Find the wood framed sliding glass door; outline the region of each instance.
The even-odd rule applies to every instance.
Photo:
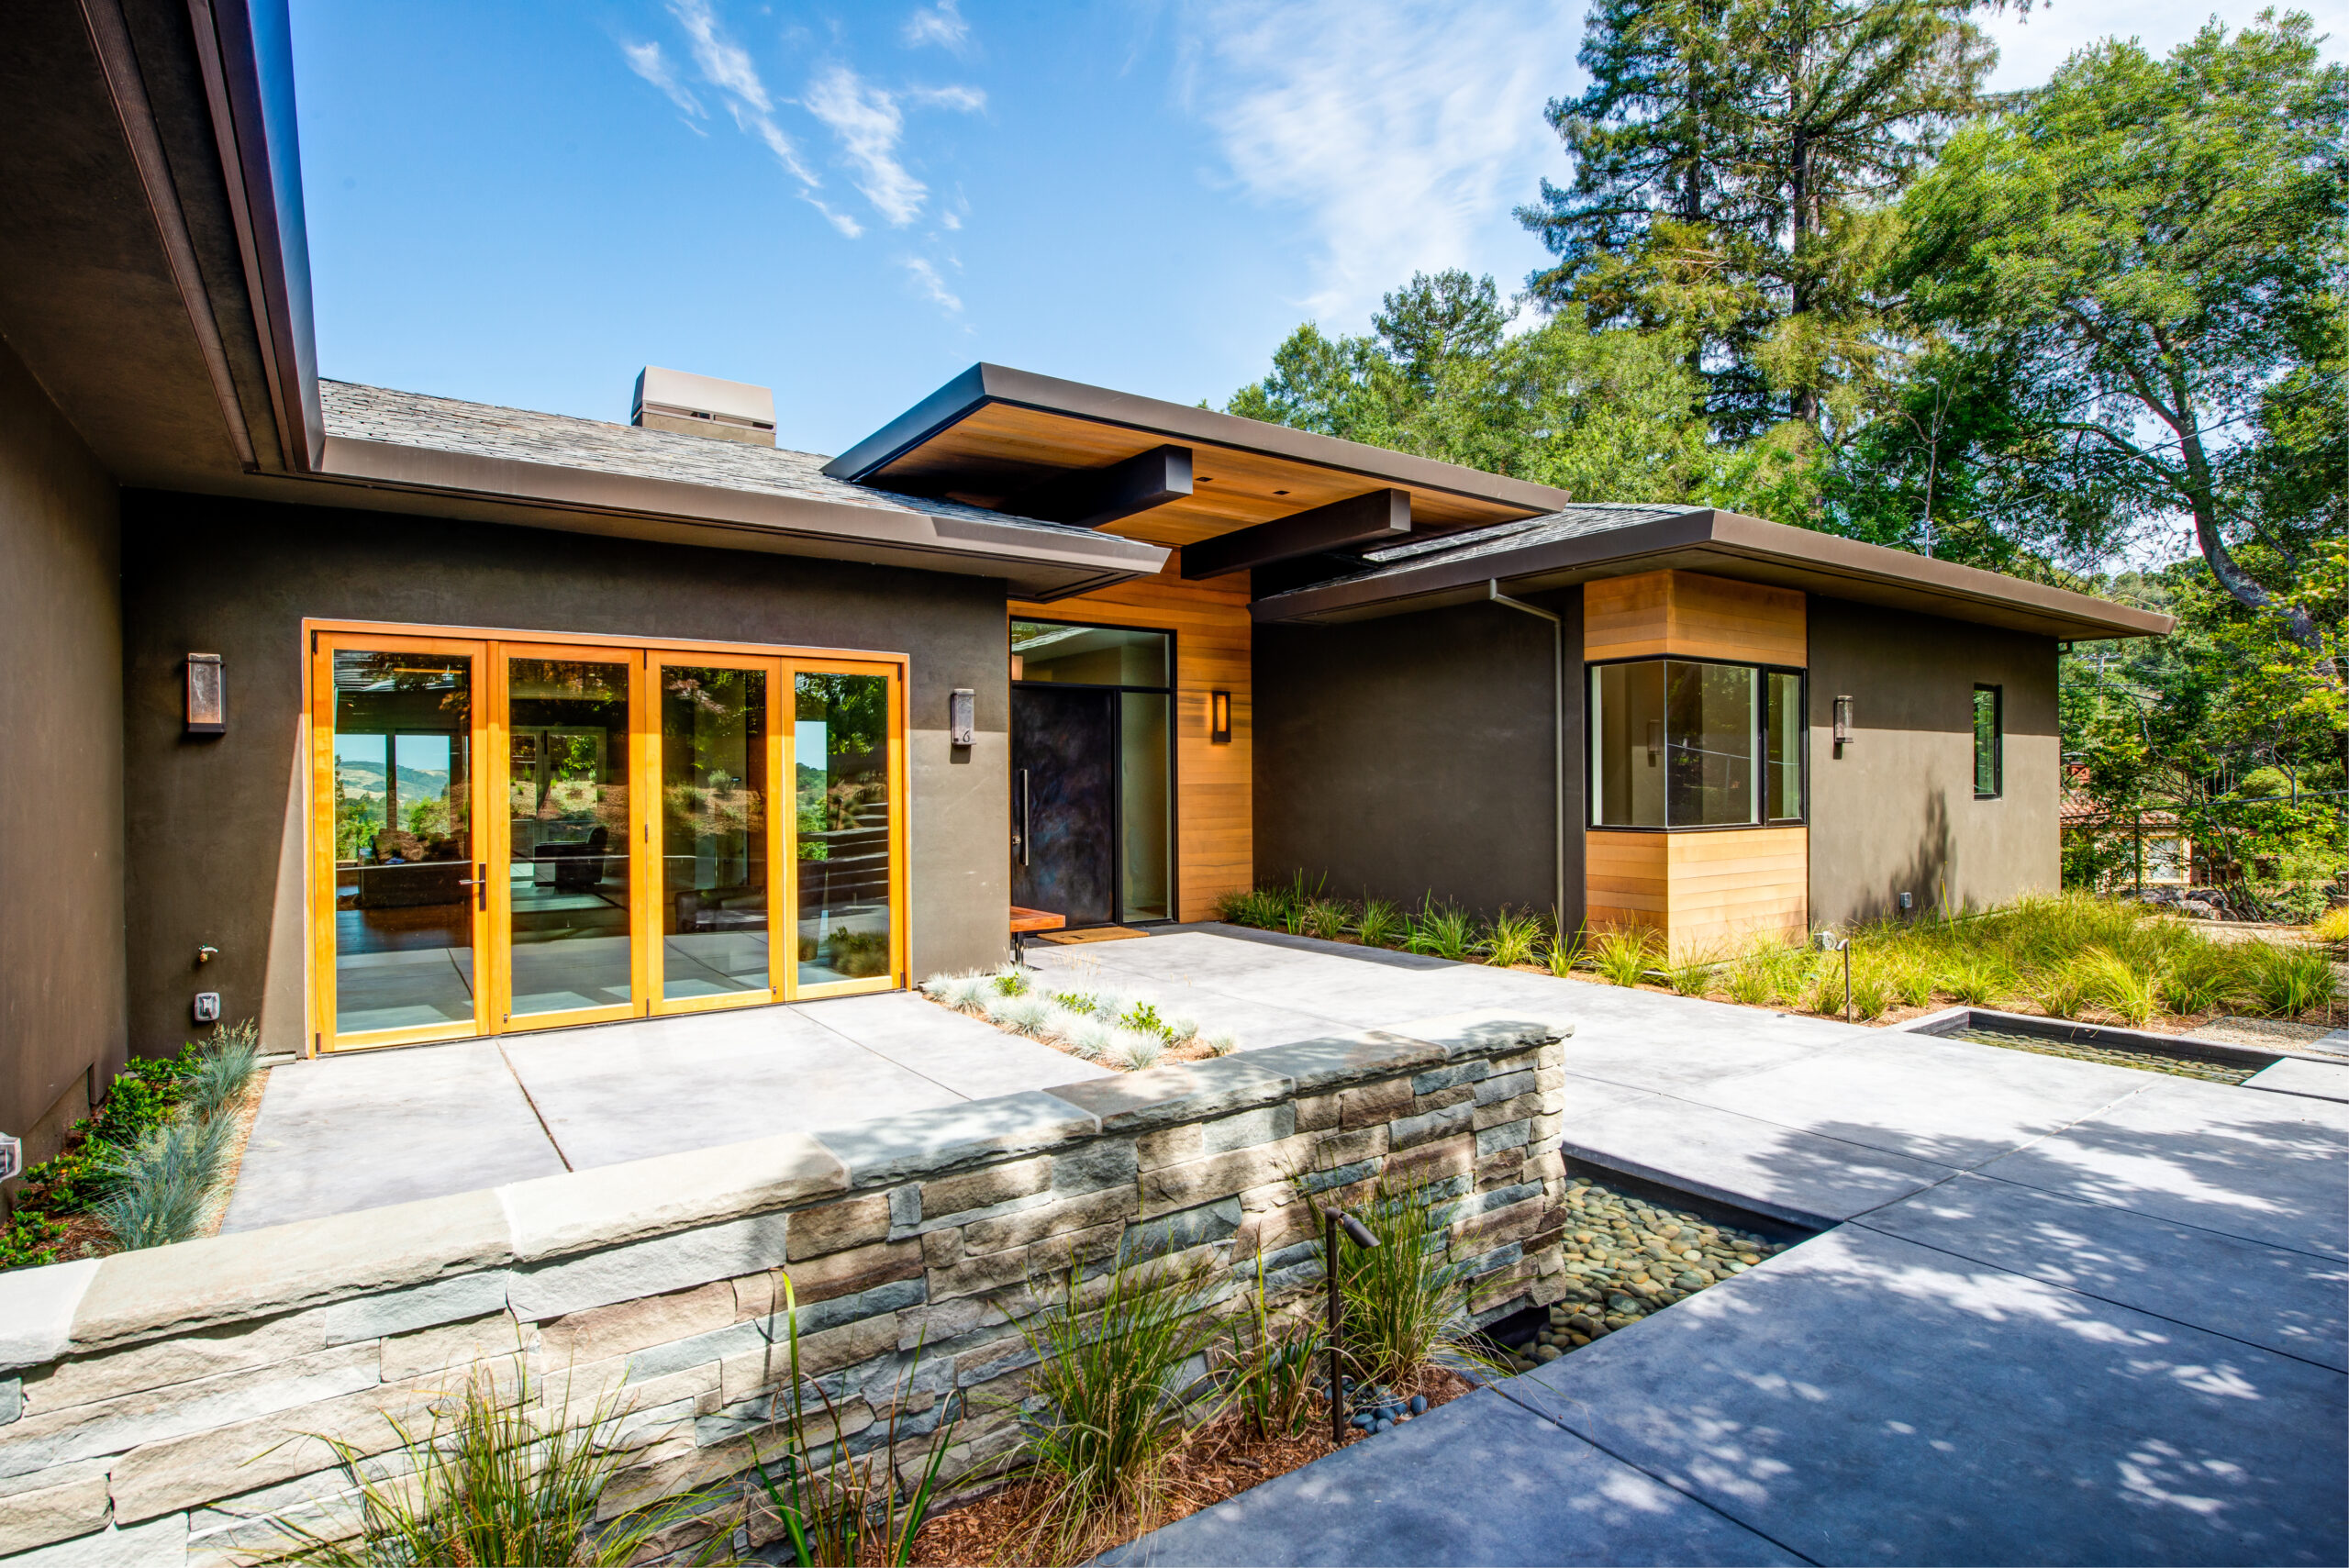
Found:
[[[351,1050],[893,989],[906,978],[905,665],[896,660],[810,656],[798,651],[340,626],[311,628],[313,1036],[319,1050]]]

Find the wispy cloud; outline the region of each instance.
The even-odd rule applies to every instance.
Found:
[[[1456,266],[1497,271],[1505,288],[1528,266],[1520,240],[1497,235],[1511,206],[1532,196],[1541,173],[1558,172],[1557,142],[1541,117],[1546,98],[1573,89],[1583,6],[1560,0],[1498,0],[1474,7],[1431,0],[1204,0],[1185,15],[1185,99],[1215,133],[1236,183],[1262,205],[1298,213],[1316,242],[1313,288],[1303,304],[1319,317],[1347,322],[1366,315],[1380,295],[1416,270]]]
[[[906,90],[905,96],[908,101],[922,106],[935,107],[962,112],[977,112],[985,110],[986,98],[983,90],[958,84],[934,88],[911,88]]]
[[[907,47],[941,46],[958,55],[965,53],[970,42],[970,26],[960,14],[958,0],[939,0],[939,4],[916,10],[904,25],[901,35]]]
[[[807,110],[832,130],[852,172],[854,184],[892,226],[904,226],[916,218],[927,195],[927,187],[906,168],[897,154],[905,120],[894,95],[863,81],[845,65],[834,63],[817,75],[803,100]]]
[[[918,257],[903,258],[903,264],[921,294],[951,314],[960,314],[963,303],[947,286],[937,268],[928,260]]]
[[[622,53],[630,70],[662,92],[681,110],[692,117],[706,117],[706,112],[699,101],[678,79],[663,55],[659,43],[648,41],[641,43],[622,43]]]
[[[687,35],[694,61],[702,81],[720,94],[738,128],[760,140],[800,183],[804,194],[820,187],[821,182],[806,164],[796,145],[774,119],[774,102],[748,51],[726,34],[708,0],[671,0],[669,8]]]

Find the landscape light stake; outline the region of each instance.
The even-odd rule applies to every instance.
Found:
[[[1329,1390],[1331,1410],[1331,1434],[1333,1446],[1342,1445],[1349,1418],[1341,1374],[1341,1306],[1338,1263],[1341,1228],[1345,1237],[1364,1249],[1374,1249],[1379,1244],[1375,1236],[1353,1215],[1334,1209],[1325,1210],[1326,1240],[1327,1312],[1329,1327]]]
[[[1848,936],[1839,938],[1831,931],[1820,931],[1816,938],[1821,951],[1842,951],[1843,962],[1843,987],[1844,993],[1842,1017],[1847,1023],[1852,1021],[1851,940]]]

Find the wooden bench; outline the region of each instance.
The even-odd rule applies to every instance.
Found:
[[[1015,964],[1024,963],[1024,944],[1028,935],[1036,931],[1063,929],[1066,923],[1064,916],[1058,914],[1014,906],[1009,907],[1009,929],[1012,945],[1012,954]]]

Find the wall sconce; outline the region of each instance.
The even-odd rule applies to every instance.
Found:
[[[1229,691],[1217,690],[1210,693],[1210,739],[1212,743],[1229,743],[1231,739],[1230,695]]]
[[[189,653],[185,662],[185,732],[192,735],[217,735],[225,733],[225,680],[222,656],[216,653]]]
[[[950,694],[949,717],[950,744],[956,747],[970,747],[975,742],[975,694],[973,688],[956,688]]]
[[[1853,697],[1847,695],[1839,695],[1833,699],[1832,718],[1832,740],[1835,754],[1840,757],[1843,749],[1854,742]]]

